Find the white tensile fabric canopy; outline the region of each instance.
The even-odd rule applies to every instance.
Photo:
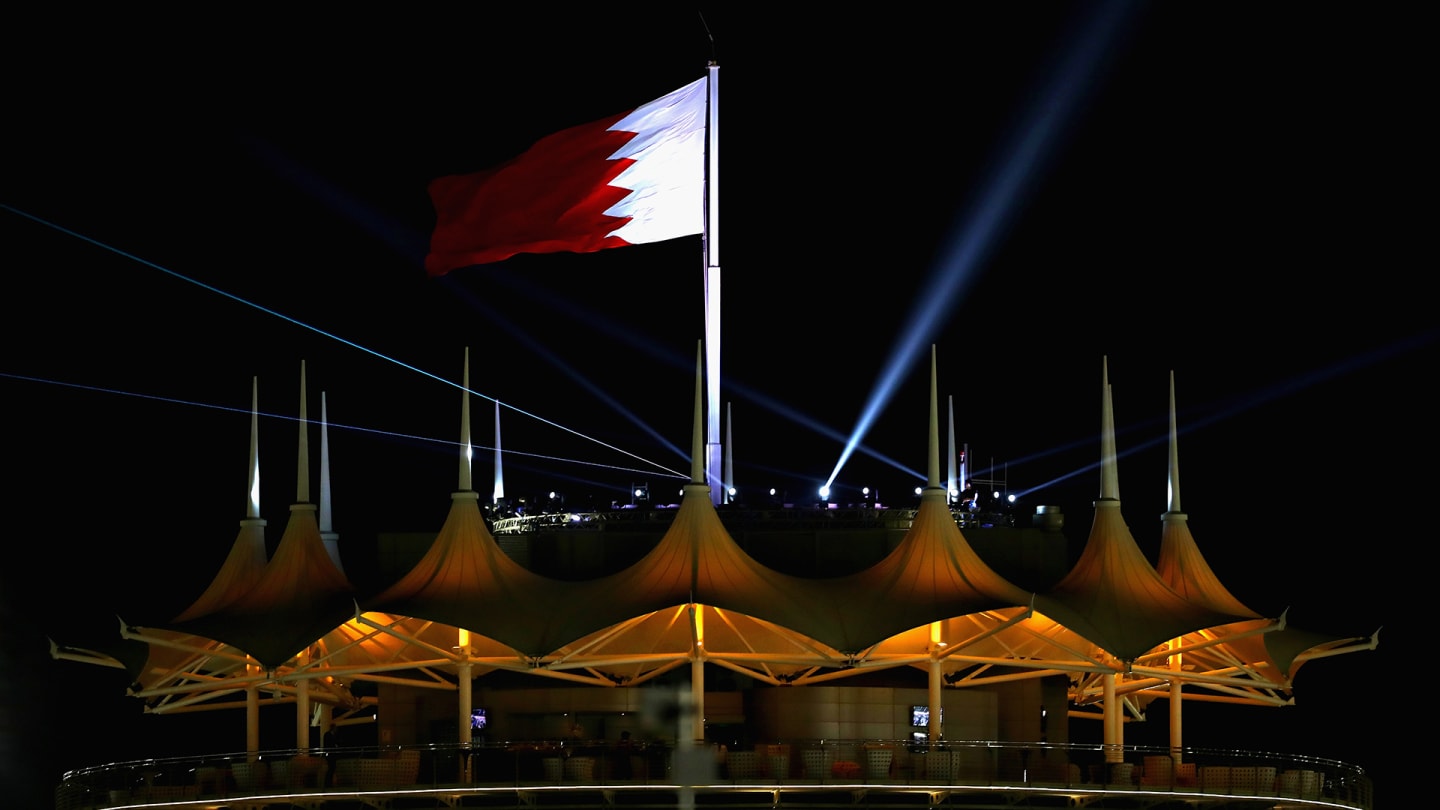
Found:
[[[133,669],[132,692],[156,712],[256,707],[264,699],[358,711],[365,704],[346,685],[356,679],[377,678],[460,692],[461,713],[468,716],[470,679],[498,669],[599,686],[634,686],[682,666],[712,663],[769,683],[804,685],[895,667],[918,667],[951,687],[977,686],[995,678],[1070,676],[1072,704],[1105,712],[1109,741],[1118,741],[1120,711],[1137,712],[1156,697],[1196,696],[1261,705],[1287,705],[1294,672],[1306,660],[1371,648],[1378,640],[1327,636],[1287,628],[1283,619],[1262,618],[1229,593],[1202,557],[1179,509],[1172,382],[1171,507],[1164,518],[1159,566],[1151,566],[1120,516],[1108,376],[1103,380],[1102,487],[1089,537],[1077,565],[1054,587],[1033,595],[1002,578],[972,549],[952,515],[939,476],[938,413],[932,352],[928,487],[906,536],[884,559],[852,575],[818,580],[775,572],[748,555],[725,530],[704,482],[700,375],[697,370],[692,478],[670,528],[650,552],[615,574],[579,582],[550,579],[520,566],[501,549],[487,528],[469,477],[468,352],[460,485],[433,545],[408,573],[374,596],[356,598],[302,485],[275,556],[264,560],[264,523],[253,504],[221,569],[201,596],[168,624],[122,628],[122,638],[147,645],[143,667],[125,663],[111,653],[52,645],[55,657]],[[308,477],[302,392],[300,478]],[[252,440],[252,472],[259,474]]]

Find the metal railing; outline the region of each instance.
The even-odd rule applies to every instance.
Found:
[[[468,797],[512,797],[516,806],[531,804],[537,792],[573,791],[572,806],[588,806],[585,792],[603,789],[607,798],[594,797],[596,807],[627,791],[663,807],[681,790],[707,794],[705,805],[753,805],[755,792],[771,793],[777,807],[788,794],[803,794],[809,807],[853,805],[857,791],[864,791],[867,807],[914,804],[914,793],[928,793],[930,806],[1013,806],[1024,796],[1066,796],[1079,805],[1105,796],[1106,806],[1217,806],[1373,808],[1373,784],[1364,769],[1338,761],[1264,752],[965,741],[934,744],[877,740],[791,740],[727,751],[723,746],[621,745],[613,742],[556,741],[264,751],[109,763],[69,771],[56,790],[56,810],[119,808],[336,807],[383,803],[400,796],[425,796],[454,807]]]

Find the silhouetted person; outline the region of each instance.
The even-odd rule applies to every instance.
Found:
[[[338,730],[338,726],[332,724],[322,737],[322,748],[326,763],[325,780],[326,787],[333,786],[339,755],[340,744]]]
[[[613,775],[618,779],[631,779],[635,776],[631,757],[635,751],[630,732],[626,730],[621,732],[619,740],[615,747]]]

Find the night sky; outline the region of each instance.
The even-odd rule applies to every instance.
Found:
[[[941,398],[953,403],[957,438],[1030,506],[1061,505],[1077,552],[1097,493],[1102,362],[1113,384],[1122,507],[1138,543],[1154,560],[1166,501],[1168,382],[1174,372],[1179,411],[1182,504],[1201,550],[1230,589],[1255,610],[1322,633],[1382,636],[1379,650],[1309,664],[1297,677],[1295,707],[1187,714],[1187,741],[1332,756],[1383,772],[1376,739],[1401,734],[1387,716],[1424,695],[1377,692],[1416,647],[1413,607],[1432,530],[1422,506],[1434,491],[1431,388],[1437,327],[1418,236],[1430,171],[1420,147],[1426,87],[1415,11],[1296,4],[978,4],[880,19],[851,13],[780,18],[757,12],[532,12],[379,11],[370,16],[150,18],[130,10],[74,18],[22,13],[7,27],[0,231],[6,261],[0,395],[6,417],[8,563],[0,568],[2,781],[46,800],[64,768],[96,762],[136,731],[139,709],[112,673],[48,658],[46,641],[114,632],[115,619],[165,618],[189,604],[219,568],[244,513],[252,379],[260,384],[262,512],[277,539],[294,496],[300,363],[306,363],[310,419],[327,397],[337,532],[361,549],[379,532],[438,530],[455,487],[462,359],[470,351],[477,490],[489,493],[494,400],[500,401],[507,496],[562,490],[571,506],[622,499],[635,482],[677,493],[688,464],[697,342],[703,337],[703,257],[699,237],[587,254],[530,255],[429,279],[421,268],[435,216],[425,189],[430,178],[492,167],[550,132],[638,106],[721,66],[722,398],[731,408],[736,486],[755,496],[772,485],[799,501],[829,475],[856,424],[874,419],[836,485],[878,488],[881,502],[908,504],[926,469],[930,346],[936,347]],[[312,492],[318,491],[318,432],[312,427]],[[57,740],[80,729],[80,751]]]

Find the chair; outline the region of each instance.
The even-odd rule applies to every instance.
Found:
[[[323,786],[326,762],[323,758],[311,755],[299,754],[287,760],[278,760],[270,762],[269,783],[274,788],[291,789],[319,788]]]
[[[1129,788],[1135,785],[1134,763],[1117,762],[1110,765],[1109,774],[1109,784],[1113,787]]]
[[[1230,788],[1233,793],[1247,795],[1256,795],[1258,784],[1255,766],[1233,766],[1230,770]]]
[[[333,784],[338,787],[355,786],[359,784],[361,760],[356,758],[346,758],[335,761]]]
[[[267,763],[262,761],[242,761],[232,763],[230,770],[237,789],[242,792],[251,792],[261,790],[267,783],[268,771]]]
[[[861,774],[861,768],[860,764],[851,760],[836,759],[832,764],[831,769],[831,774],[834,778],[848,781],[858,779]]]
[[[941,783],[948,783],[953,779],[955,759],[952,752],[947,750],[930,750],[925,753],[924,757],[926,778],[932,782]]]
[[[382,790],[392,786],[393,776],[393,768],[389,760],[374,758],[363,758],[356,760],[358,764],[357,784],[361,790]]]
[[[727,763],[730,780],[754,780],[759,774],[759,761],[757,751],[730,751],[727,755]]]
[[[595,779],[595,761],[594,757],[576,756],[565,760],[564,772],[567,781],[572,781],[582,784],[594,783]]]
[[[867,780],[884,780],[889,778],[894,757],[894,750],[886,745],[885,747],[870,747],[865,749],[864,773]]]
[[[1148,755],[1144,757],[1142,774],[1140,784],[1146,787],[1172,787],[1174,783],[1174,759],[1168,755]]]
[[[200,795],[214,795],[226,792],[229,770],[223,767],[215,766],[204,766],[196,768],[196,778],[197,790]]]
[[[1180,762],[1173,765],[1174,772],[1175,784],[1180,787],[1196,787],[1198,784],[1198,771],[1195,763],[1185,762]]]
[[[1256,766],[1256,792],[1260,795],[1274,795],[1276,786],[1277,768],[1270,766]]]
[[[557,756],[555,757],[545,757],[541,759],[542,771],[543,776],[546,781],[559,782],[563,779],[563,759]]]
[[[1230,768],[1226,766],[1204,766],[1199,769],[1200,781],[1200,788],[1206,792],[1219,793],[1228,793],[1230,789]]]
[[[420,758],[420,751],[416,749],[403,749],[398,752],[386,755],[391,771],[390,778],[393,786],[406,786],[415,784],[419,774]]]
[[[831,752],[826,749],[805,749],[802,753],[802,762],[805,778],[810,779],[822,780],[830,776],[832,763]]]
[[[790,754],[787,747],[773,746],[771,752],[767,754],[767,765],[770,776],[778,781],[788,779],[790,775]]]

